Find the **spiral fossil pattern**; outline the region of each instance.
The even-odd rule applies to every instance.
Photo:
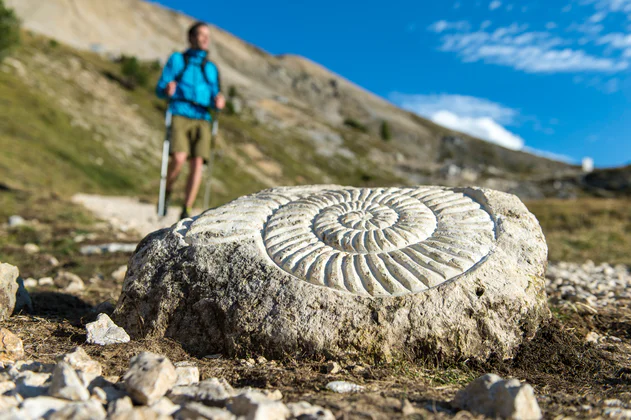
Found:
[[[262,240],[265,251],[278,267],[299,279],[318,285],[362,295],[381,296],[406,294],[420,292],[454,278],[475,266],[492,251],[495,241],[495,226],[489,214],[473,199],[461,193],[435,187],[363,189],[353,188],[324,190],[295,196],[279,194],[255,195],[206,213],[194,223],[187,235],[193,238],[231,240],[250,238]]]

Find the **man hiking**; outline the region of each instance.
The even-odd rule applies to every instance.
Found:
[[[225,97],[221,94],[219,73],[216,65],[207,59],[210,40],[210,31],[207,23],[197,22],[191,26],[188,32],[189,49],[182,53],[176,52],[171,55],[163,70],[156,89],[158,97],[169,100],[169,110],[172,116],[170,131],[170,158],[166,180],[165,209],[167,209],[173,186],[186,160],[190,162],[190,171],[186,188],[186,197],[180,218],[189,217],[201,183],[203,165],[210,157],[211,150],[210,108],[221,110],[225,105]]]

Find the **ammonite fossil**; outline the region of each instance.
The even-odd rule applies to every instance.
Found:
[[[417,293],[457,277],[479,263],[492,251],[495,241],[495,225],[489,214],[472,198],[461,193],[436,187],[414,188],[352,188],[320,190],[296,196],[274,193],[244,197],[218,209],[206,212],[193,223],[185,237],[188,242],[199,244],[246,239],[255,239],[278,267],[298,279],[316,285],[362,295],[378,296]]]

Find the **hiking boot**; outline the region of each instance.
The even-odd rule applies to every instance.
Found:
[[[189,218],[191,214],[192,210],[192,209],[187,207],[183,207],[182,212],[180,216],[180,220],[182,219]]]

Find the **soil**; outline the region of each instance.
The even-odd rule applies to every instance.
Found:
[[[27,358],[43,362],[53,362],[56,356],[79,345],[102,364],[105,376],[122,376],[128,367],[130,358],[143,350],[167,355],[173,362],[190,361],[199,365],[202,378],[223,377],[236,387],[256,387],[282,391],[285,402],[305,400],[331,409],[337,419],[446,418],[475,418],[470,413],[458,412],[449,404],[456,392],[472,380],[485,373],[495,373],[503,377],[514,377],[532,384],[546,418],[564,417],[589,418],[601,416],[610,399],[620,400],[622,405],[631,404],[631,309],[628,302],[593,312],[570,306],[551,306],[553,316],[550,322],[543,326],[532,340],[523,345],[514,359],[506,361],[495,358],[485,361],[464,360],[457,363],[445,363],[439,360],[403,361],[373,365],[342,365],[339,373],[327,374],[327,360],[311,360],[292,357],[269,361],[259,358],[256,354],[242,355],[242,359],[216,355],[200,358],[190,355],[177,343],[168,339],[150,339],[103,347],[86,343],[85,324],[95,319],[94,306],[106,300],[114,305],[123,285],[109,274],[127,261],[129,254],[82,256],[76,251],[55,252],[43,238],[39,245],[54,254],[60,261],[60,267],[51,268],[42,256],[23,262],[21,269],[23,275],[54,275],[55,271],[62,269],[79,273],[86,282],[86,290],[76,294],[69,294],[52,287],[39,287],[30,290],[34,305],[34,313],[16,315],[0,324],[14,332],[23,340]],[[332,380],[345,380],[366,386],[365,392],[356,394],[335,394],[326,390],[325,385]],[[99,241],[114,240],[118,234],[110,225],[98,223],[81,228],[86,232],[99,233]],[[0,251],[9,262],[22,252],[18,244],[0,244]],[[52,242],[58,234],[71,235],[66,225],[53,225],[47,233]],[[592,331],[603,337],[598,344],[587,343],[585,337]],[[90,275],[97,280],[87,281]]]

